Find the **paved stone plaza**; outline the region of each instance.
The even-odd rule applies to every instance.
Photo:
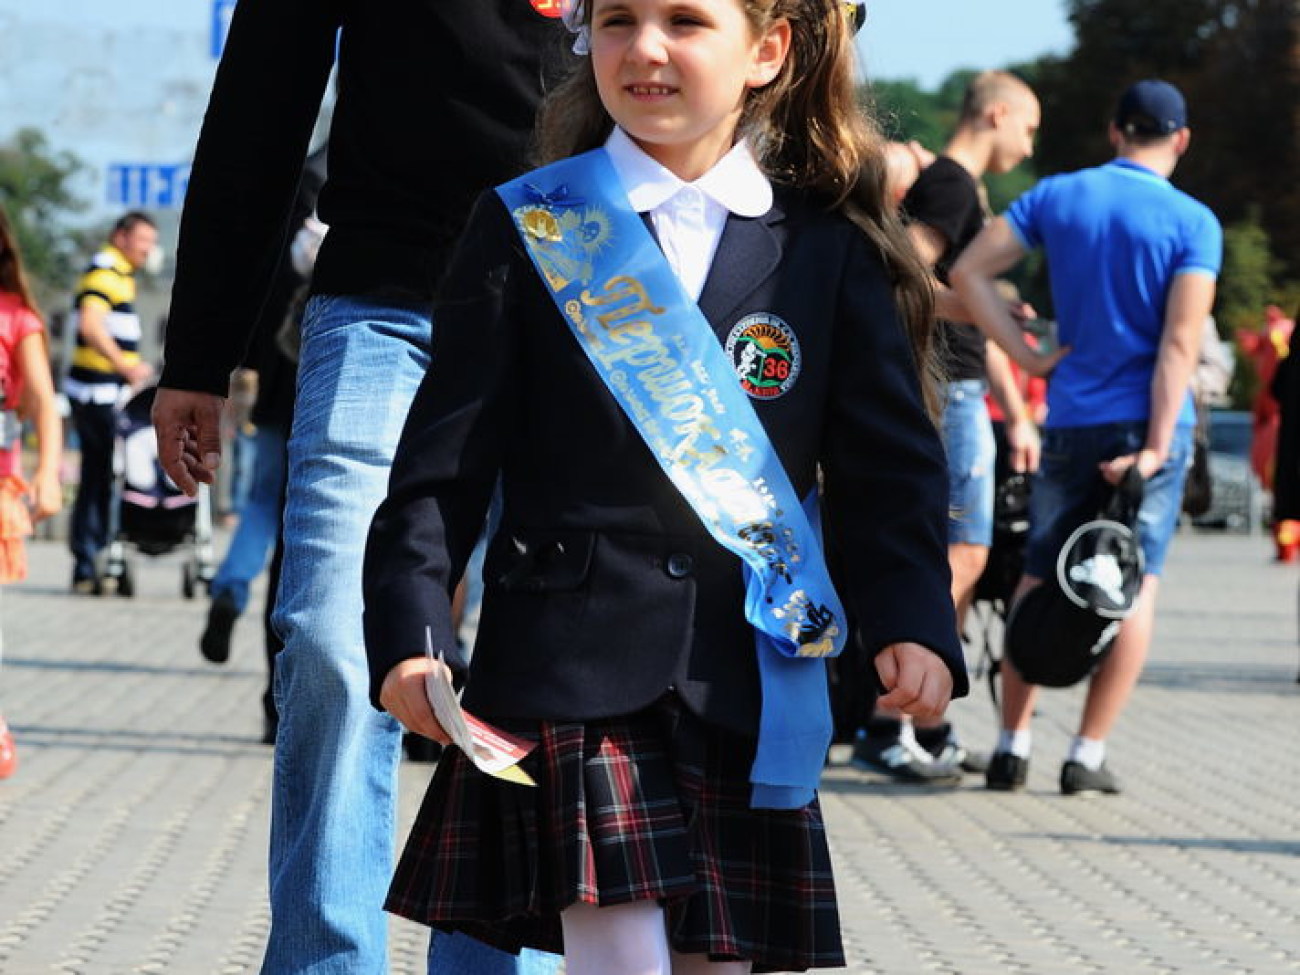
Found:
[[[1027,794],[990,794],[975,779],[953,790],[898,787],[848,768],[829,769],[822,794],[832,833],[851,973],[985,975],[1008,973],[1300,973],[1300,709],[1296,609],[1300,569],[1269,563],[1271,544],[1261,535],[1184,534],[1173,545],[1152,658],[1141,686],[1111,743],[1111,763],[1127,789],[1120,798],[1062,798],[1055,780],[1080,704],[1080,689],[1045,694],[1035,726],[1036,747]],[[74,598],[66,593],[70,559],[55,543],[32,545],[32,579],[2,595],[5,654],[0,700],[17,737],[22,762],[15,777],[0,783],[0,974],[255,973],[267,927],[264,875],[271,751],[260,743],[263,664],[257,616],[239,621],[232,661],[220,669],[204,662],[196,650],[207,602],[181,599],[179,557],[136,558],[136,597]],[[951,712],[970,745],[991,745],[996,721],[982,685]],[[418,926],[393,922],[392,972],[422,972],[424,935]],[[403,764],[403,821],[411,816],[430,767]]]

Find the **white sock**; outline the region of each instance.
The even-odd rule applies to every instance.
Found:
[[[900,725],[899,742],[912,751],[920,747],[916,740],[914,726],[911,720],[902,720]]]
[[[1080,736],[1076,736],[1070,747],[1067,760],[1077,762],[1092,771],[1099,769],[1104,762],[1106,750],[1106,740],[1091,739]]]
[[[672,966],[663,909],[655,901],[637,901],[602,908],[583,902],[578,902],[561,912],[567,975],[672,975]]]
[[[1008,752],[1018,757],[1026,759],[1030,756],[1032,744],[1032,734],[1030,730],[1004,729],[1000,731],[996,752]]]

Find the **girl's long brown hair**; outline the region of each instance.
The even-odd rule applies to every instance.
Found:
[[[4,209],[0,206],[0,291],[17,295],[23,304],[36,315],[40,314],[31,290],[20,255],[17,249],[16,238]]]
[[[929,275],[886,197],[884,138],[856,101],[852,40],[841,0],[734,0],[741,3],[754,31],[761,34],[778,18],[786,18],[792,26],[791,50],[778,76],[765,87],[751,91],[738,128],[773,182],[800,189],[845,214],[877,247],[891,278],[896,305],[906,326],[920,375],[925,402],[933,418],[939,414],[938,370],[934,348],[934,298]],[[543,103],[537,129],[537,159],[542,164],[602,146],[614,124],[599,99],[590,58],[581,58],[571,75],[551,92]],[[591,2],[586,0],[585,18],[589,23]]]

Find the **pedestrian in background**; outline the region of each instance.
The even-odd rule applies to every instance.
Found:
[[[331,69],[338,55],[338,94],[328,143],[329,173],[317,209],[330,229],[319,252],[303,323],[283,528],[285,551],[273,622],[286,644],[275,665],[278,712],[269,861],[271,922],[263,972],[374,973],[386,969],[388,922],[381,905],[391,874],[400,725],[369,707],[361,623],[361,566],[366,532],[386,485],[390,459],[413,395],[428,366],[432,299],[476,193],[522,171],[549,61],[561,53],[559,23],[525,0],[240,0],[235,10],[194,160],[182,221],[163,372],[154,412],[161,462],[178,485],[192,493],[220,464],[219,419],[232,372],[243,358],[290,228],[289,214]],[[559,960],[499,953],[465,937],[433,932],[429,971],[456,975],[552,971]]]
[[[1107,738],[1138,682],[1149,647],[1164,556],[1179,518],[1185,476],[1191,461],[1195,418],[1190,385],[1222,258],[1222,231],[1210,209],[1173,187],[1168,179],[1191,143],[1185,101],[1175,86],[1153,79],[1136,83],[1123,94],[1108,131],[1116,158],[1105,165],[1042,180],[970,244],[952,272],[953,285],[983,331],[1031,374],[1050,377],[1043,461],[1032,490],[1026,567],[1016,599],[1054,572],[1058,554],[1073,531],[1096,516],[1110,490],[1134,466],[1146,483],[1136,531],[1145,561],[1137,607],[1121,624],[1112,650],[1092,676],[1076,736],[1062,766],[1059,783],[1063,794],[1118,793],[1121,785],[1105,762]],[[1031,349],[997,292],[995,279],[1040,246],[1046,253],[1062,348],[1047,353]],[[1032,739],[1030,727],[1037,692],[1003,659],[1002,730],[985,779],[990,789],[1016,790],[1026,783]]]
[[[58,512],[63,505],[59,473],[62,447],[62,424],[55,401],[46,333],[28,283],[15,236],[6,214],[0,207],[0,585],[25,579],[27,570],[24,538],[31,534],[32,525]],[[0,711],[0,780],[14,774],[18,761],[15,743],[4,717]],[[30,483],[23,479],[21,434],[24,421],[33,423],[37,442],[37,462]],[[3,633],[0,629],[0,658],[3,654]]]
[[[280,533],[287,472],[287,442],[291,427],[297,364],[285,354],[280,337],[285,329],[301,330],[305,283],[310,279],[311,264],[299,265],[289,253],[304,222],[311,220],[326,173],[326,154],[323,147],[307,158],[289,222],[290,230],[270,294],[260,312],[245,365],[255,374],[256,390],[248,415],[250,449],[244,455],[251,468],[250,484],[235,531],[210,586],[211,600],[206,624],[199,643],[203,658],[220,665],[229,658],[233,627],[248,605],[252,583],[263,572]],[[278,722],[273,707],[266,712],[268,726]],[[273,672],[273,657],[268,655],[268,673]],[[274,591],[268,591],[268,600],[274,601]]]
[[[1040,119],[1039,101],[1026,83],[1006,71],[988,71],[978,74],[967,87],[957,125],[940,155],[920,172],[900,203],[910,237],[933,276],[939,320],[936,342],[944,381],[942,430],[949,471],[948,554],[952,575],[952,592],[959,628],[963,624],[992,543],[997,446],[985,397],[990,391],[1003,409],[1013,468],[1023,471],[1038,466],[1038,434],[1006,356],[971,323],[969,313],[948,286],[948,272],[966,246],[982,229],[989,213],[980,179],[987,173],[1007,173],[1031,155]],[[953,785],[965,771],[984,771],[984,757],[967,749],[946,717],[914,724],[905,715],[878,707],[854,743],[853,763],[903,782]],[[1015,301],[1008,306],[1024,318],[1024,305]]]
[[[98,554],[107,545],[113,489],[113,454],[117,411],[125,388],[137,389],[153,376],[154,369],[138,355],[143,330],[136,308],[136,272],[143,268],[157,245],[158,235],[154,221],[144,213],[131,211],[116,220],[106,244],[93,258],[77,286],[73,318],[77,338],[62,390],[69,401],[80,452],[80,471],[70,528],[69,545],[74,558],[72,589],[77,594],[97,594],[99,586]]]

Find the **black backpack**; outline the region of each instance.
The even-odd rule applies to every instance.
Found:
[[[1119,484],[1099,517],[1078,527],[1060,549],[1053,574],[1011,606],[1003,648],[1019,674],[1029,683],[1052,687],[1068,687],[1088,677],[1109,652],[1122,621],[1134,611],[1143,576],[1143,556],[1135,531],[1145,482],[1134,466]]]

